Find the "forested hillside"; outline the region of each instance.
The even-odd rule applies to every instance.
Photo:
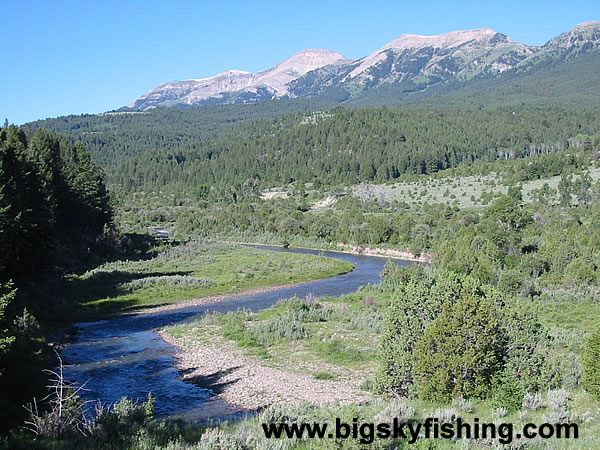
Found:
[[[166,186],[193,191],[204,186],[210,186],[214,197],[224,197],[223,189],[234,190],[237,195],[257,195],[260,189],[296,182],[328,187],[372,181],[387,182],[408,174],[429,174],[472,162],[519,158],[536,154],[560,152],[582,144],[578,136],[596,136],[600,127],[600,120],[592,110],[564,108],[545,110],[531,108],[482,110],[449,108],[359,109],[337,109],[326,112],[288,115],[281,118],[244,121],[233,127],[227,127],[228,107],[219,107],[215,117],[207,110],[159,110],[147,113],[66,119],[70,126],[57,120],[39,123],[68,132],[72,137],[83,141],[97,162],[106,168],[109,184],[124,191],[151,190]],[[241,111],[251,110],[249,106],[243,106]]]
[[[432,105],[444,104],[457,106],[476,105],[486,108],[504,106],[515,108],[519,108],[525,105],[534,105],[548,109],[562,106],[578,109],[588,107],[594,108],[600,106],[600,97],[590,94],[600,89],[600,55],[591,53],[583,55],[563,61],[559,64],[543,63],[535,70],[526,70],[512,71],[496,79],[478,80],[468,83],[452,92],[444,93],[443,89],[437,92],[437,98],[430,94],[428,99],[422,99],[421,103]]]
[[[289,114],[302,113],[329,108],[329,103],[322,101],[303,99],[296,100],[276,100],[247,105],[226,105],[199,107],[160,108],[144,112],[128,111],[115,111],[97,115],[75,115],[36,121],[25,126],[33,132],[39,128],[47,128],[66,135],[75,141],[81,140],[90,151],[95,162],[109,167],[117,160],[125,156],[133,156],[144,151],[169,148],[173,149],[193,143],[200,143],[212,140],[229,134],[235,129],[239,134],[264,132],[265,123],[260,119],[271,119]]]

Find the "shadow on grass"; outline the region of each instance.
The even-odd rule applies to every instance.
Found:
[[[84,279],[77,277],[73,277],[67,280],[66,287],[66,296],[71,304],[78,309],[82,309],[82,315],[86,316],[91,314],[123,311],[160,306],[159,304],[141,305],[134,299],[116,299],[119,297],[135,293],[126,287],[126,283],[151,277],[172,276],[180,275],[181,276],[190,275],[193,271],[178,271],[137,273],[121,271],[113,272],[102,272],[94,276]],[[88,304],[101,299],[114,299],[94,305]]]
[[[188,378],[185,378],[185,381],[196,385],[203,388],[212,390],[217,395],[223,392],[227,386],[237,383],[241,379],[239,378],[229,381],[221,381],[222,379],[233,371],[243,367],[241,366],[237,366],[218,371],[208,375],[199,375]],[[182,378],[196,370],[195,368],[189,368],[180,371]]]

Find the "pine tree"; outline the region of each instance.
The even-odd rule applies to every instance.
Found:
[[[0,284],[0,362],[3,362],[4,357],[9,351],[11,344],[14,342],[15,338],[9,330],[10,325],[10,321],[7,315],[7,308],[14,299],[16,292],[10,283],[5,284]],[[1,363],[0,368],[0,377],[2,375],[5,365]]]
[[[376,380],[377,390],[383,393],[407,396],[411,391],[413,383],[413,355],[416,342],[423,333],[429,320],[423,308],[429,298],[429,289],[425,283],[411,281],[397,290],[386,312],[381,348],[382,363],[377,374]]]
[[[560,202],[560,205],[564,207],[569,207],[571,203],[571,195],[573,191],[573,180],[571,175],[562,174],[558,185],[558,189]]]
[[[490,393],[493,382],[501,367],[499,350],[500,330],[494,306],[489,300],[474,293],[466,293],[453,305],[446,303],[440,316],[428,326],[423,335],[415,345],[414,360],[414,374],[419,397],[424,399],[436,401],[445,401],[455,397],[483,397]]]
[[[12,126],[0,132],[0,268],[4,269],[6,277],[11,278],[18,277],[33,271],[46,264],[49,254],[45,251],[48,247],[47,243],[51,236],[51,225],[48,221],[47,206],[47,199],[44,195],[39,176],[35,164],[31,162],[27,150],[28,144],[24,132],[16,127]]]

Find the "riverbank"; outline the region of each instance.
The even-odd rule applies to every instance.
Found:
[[[306,402],[354,404],[369,401],[376,363],[377,338],[375,329],[380,329],[381,315],[379,309],[386,303],[378,277],[386,263],[385,259],[344,257],[347,265],[356,269],[340,279],[319,280],[316,286],[308,284],[285,291],[278,291],[253,298],[190,309],[190,314],[159,314],[127,318],[110,323],[98,322],[81,327],[79,341],[62,352],[71,369],[74,381],[98,380],[96,365],[89,365],[90,361],[101,362],[107,369],[107,375],[94,386],[94,398],[136,397],[141,392],[152,392],[157,398],[156,407],[160,414],[168,415],[205,410],[205,401],[232,404],[233,411],[254,410],[273,403],[298,404]],[[299,302],[308,302],[311,317],[301,325],[310,329],[298,336],[292,336],[297,321],[287,319]],[[278,261],[294,261],[289,253],[249,249],[256,255],[267,255],[267,267],[279,267]],[[233,297],[232,292],[198,297],[197,303],[207,303]],[[299,268],[314,270],[314,262],[329,260],[305,254],[304,262]],[[181,350],[179,354],[153,331],[167,326],[161,336]],[[206,399],[204,390],[195,388],[192,382],[213,390],[217,395]],[[253,343],[249,335],[257,330],[262,336]],[[247,295],[248,289],[240,289],[236,296]],[[135,379],[136,383],[123,384],[119,380]],[[268,286],[268,290],[282,289],[282,285]],[[165,352],[174,353],[173,358],[166,358]],[[317,302],[313,294],[324,295]],[[144,364],[130,364],[142,358]],[[249,307],[257,310],[256,315],[250,312]],[[350,324],[350,332],[342,331]],[[238,259],[234,267],[241,267]],[[194,315],[198,320],[189,322]]]
[[[243,290],[236,292],[197,298],[183,300],[177,303],[163,305],[138,311],[129,312],[125,312],[120,315],[147,314],[180,309],[193,306],[215,304],[236,299],[257,295],[300,286],[322,280],[319,277],[318,279],[305,281],[282,284]]]
[[[371,393],[361,390],[360,385],[368,374],[363,371],[348,369],[340,370],[324,363],[306,362],[283,368],[272,365],[269,361],[245,355],[240,348],[216,335],[208,336],[198,339],[190,332],[176,338],[164,330],[157,331],[166,342],[180,350],[176,355],[177,361],[176,367],[179,371],[183,380],[213,391],[216,396],[241,411],[248,410],[258,410],[273,404],[282,404],[288,406],[295,406],[306,403],[322,406],[333,404],[359,404],[371,401],[373,397]],[[301,372],[318,370],[324,373],[336,372],[336,379],[321,380],[308,373]]]
[[[301,246],[292,248],[308,250],[323,251],[328,251],[340,253],[398,259],[406,261],[417,262],[427,264],[432,264],[433,255],[428,253],[424,253],[417,255],[405,250],[401,250],[379,247],[372,247],[342,243],[336,243],[334,247],[307,247]],[[253,242],[231,241],[222,241],[225,243],[243,245],[268,246],[272,247],[287,248],[287,246],[280,244]]]
[[[373,400],[371,389],[377,366],[377,355],[383,323],[383,310],[393,291],[373,285],[362,288],[357,292],[336,297],[316,298],[310,295],[302,299],[296,297],[280,301],[270,307],[257,312],[243,311],[206,314],[196,321],[170,326],[157,332],[165,341],[179,350],[175,355],[177,368],[183,380],[211,390],[222,400],[243,410],[256,410],[273,404],[296,405],[307,403],[319,406],[334,404],[360,404]]]
[[[364,246],[341,243],[336,243],[337,246],[344,250],[333,250],[345,253],[349,253],[369,256],[384,257],[388,258],[389,257],[402,260],[430,264],[432,263],[432,255],[427,253],[416,255],[408,251],[405,251],[387,248],[370,247]]]
[[[108,317],[118,314],[127,314],[218,302],[241,296],[294,286],[347,273],[353,270],[354,266],[348,262],[333,258],[324,258],[313,255],[266,251],[245,246],[203,241],[165,249],[150,259],[131,261],[117,261],[104,264],[81,275],[73,275],[68,278],[65,294],[77,308],[77,321]]]

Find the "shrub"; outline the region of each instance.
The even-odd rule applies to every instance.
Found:
[[[452,408],[439,408],[431,413],[430,417],[437,418],[440,424],[448,423],[452,423],[456,422],[459,417],[460,417],[456,409]]]
[[[390,401],[388,406],[381,411],[373,418],[373,422],[378,423],[392,423],[395,417],[400,422],[407,422],[413,418],[415,414],[415,409],[404,400],[395,399]]]
[[[336,378],[335,375],[331,374],[332,373],[321,371],[323,372],[317,372],[313,374],[313,377],[318,380],[333,380]]]
[[[548,391],[547,398],[548,406],[551,410],[556,412],[561,411],[566,411],[568,408],[568,402],[570,398],[570,393],[561,387],[560,389],[552,390]]]
[[[581,258],[576,258],[570,262],[567,266],[565,270],[565,279],[569,281],[572,285],[591,284],[596,280],[596,274],[592,266]]]
[[[219,450],[223,449],[234,450],[242,450],[244,447],[233,435],[218,428],[208,429],[202,436],[199,443],[199,450]]]
[[[495,388],[492,395],[493,404],[498,408],[506,408],[512,410],[518,410],[522,405],[524,394],[523,388],[515,377],[507,376],[503,376]]]
[[[541,408],[543,406],[543,402],[541,393],[526,393],[523,398],[522,407],[526,409],[532,410],[534,411]]]
[[[135,437],[144,433],[153,434],[152,439],[156,445],[160,440],[164,443],[178,435],[180,431],[176,423],[171,426],[158,423],[152,420],[154,397],[148,393],[148,401],[141,404],[125,397],[106,410],[97,408],[97,417],[92,432],[93,439],[103,448],[128,448]]]
[[[459,398],[455,398],[452,402],[452,406],[456,408],[456,409],[460,411],[469,413],[472,412],[473,408],[473,401],[470,399],[466,399],[463,397],[457,397]]]
[[[311,349],[317,354],[326,358],[331,361],[341,363],[359,361],[364,360],[367,356],[364,352],[358,349],[345,345],[343,341],[338,339],[334,339],[327,342],[315,342],[311,343]]]
[[[165,276],[154,276],[137,279],[120,285],[124,288],[131,291],[133,290],[147,288],[157,286],[182,287],[207,287],[216,285],[215,281],[205,278],[201,278],[189,276],[177,275],[169,275]]]
[[[280,316],[251,330],[250,332],[256,341],[263,346],[269,346],[283,339],[296,340],[308,339],[310,335],[309,330],[301,323],[286,316]]]
[[[372,295],[369,295],[365,298],[364,303],[367,306],[378,306],[378,302],[377,301]]]
[[[518,293],[521,289],[524,281],[523,276],[519,270],[513,269],[509,269],[511,270],[506,270],[501,273],[498,283],[498,288],[500,291],[512,294]]]
[[[496,419],[500,419],[506,416],[508,412],[508,409],[504,407],[498,407],[500,408],[495,408],[492,413],[492,417]]]
[[[576,389],[580,384],[583,373],[583,370],[579,355],[572,353],[565,353],[555,352],[550,354],[545,372],[546,384],[547,388],[556,388],[561,386],[570,389]]]
[[[413,395],[415,386],[421,398],[444,402],[457,397],[485,397],[494,390],[500,392],[501,406],[520,407],[524,393],[538,390],[542,386],[548,340],[547,333],[535,315],[515,299],[502,295],[498,290],[483,284],[475,278],[451,272],[437,272],[433,278],[407,277],[405,282],[400,274],[390,269],[388,274],[401,281],[390,301],[384,317],[381,351],[382,362],[376,376],[377,392],[405,396]],[[503,383],[498,383],[501,374]]]
[[[380,333],[383,328],[384,317],[384,313],[378,310],[371,310],[364,312],[356,312],[351,315],[350,323],[349,324],[351,329],[357,329],[374,332],[375,333]]]
[[[220,320],[221,330],[222,335],[227,339],[235,341],[238,346],[245,347],[249,347],[257,345],[255,338],[248,331],[245,322],[246,317],[242,311],[238,311],[234,313],[228,313],[222,316]]]
[[[375,384],[374,380],[369,378],[364,380],[359,387],[359,389],[360,389],[367,392],[374,392],[375,388]]]
[[[437,309],[434,305],[428,306],[437,299],[430,295],[430,287],[423,280],[415,281],[412,277],[409,282],[401,285],[396,291],[386,311],[383,332],[381,350],[382,363],[377,373],[376,380],[376,388],[378,392],[407,396],[412,388],[413,380],[413,352],[416,343],[423,333],[427,325],[436,315],[433,311]],[[403,275],[408,272],[399,272]]]
[[[583,358],[583,388],[592,395],[595,399],[600,400],[600,327],[598,327],[587,340],[585,347]]]
[[[296,415],[290,413],[289,409],[287,406],[280,404],[273,404],[261,411],[258,417],[259,422],[268,424],[275,423],[294,423],[297,419]]]

